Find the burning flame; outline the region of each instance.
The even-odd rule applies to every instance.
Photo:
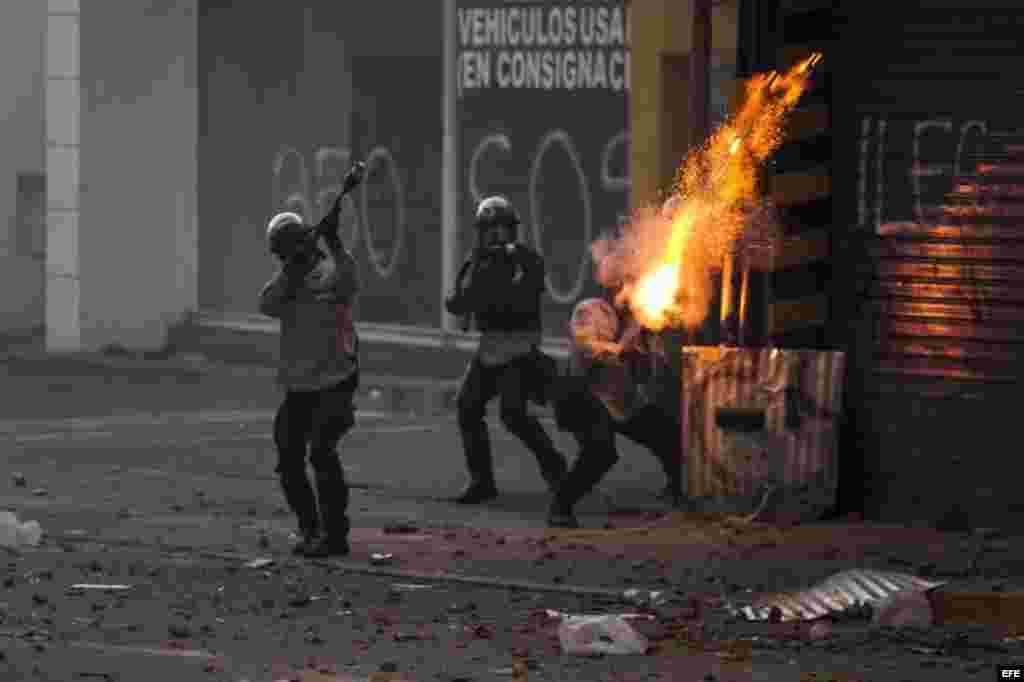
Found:
[[[782,124],[808,85],[813,67],[822,60],[817,52],[784,73],[756,74],[747,85],[747,96],[742,108],[713,133],[702,146],[691,151],[680,167],[671,194],[660,210],[648,208],[637,213],[619,236],[599,240],[592,248],[599,283],[617,291],[616,305],[628,307],[639,324],[655,332],[670,326],[697,327],[705,320],[713,297],[712,280],[728,254],[733,252],[741,238],[755,236],[756,230],[765,228],[754,219],[762,208],[757,191],[760,166],[782,142]]]

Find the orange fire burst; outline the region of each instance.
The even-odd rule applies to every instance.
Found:
[[[744,106],[708,137],[704,145],[691,151],[680,167],[672,192],[661,210],[651,208],[640,211],[617,238],[598,241],[593,249],[599,283],[617,290],[616,304],[628,307],[641,325],[656,332],[671,325],[694,329],[706,319],[713,295],[713,276],[744,235],[752,236],[753,216],[759,209],[758,186],[759,168],[782,141],[782,124],[808,85],[813,67],[822,60],[817,52],[784,73],[757,74],[749,81]]]

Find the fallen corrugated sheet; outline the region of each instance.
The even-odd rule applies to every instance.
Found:
[[[833,613],[840,613],[854,606],[866,603],[873,604],[892,594],[906,590],[926,591],[941,586],[945,582],[929,581],[907,574],[866,570],[849,570],[837,574],[809,589],[790,593],[777,593],[760,598],[752,604],[740,607],[733,607],[733,611],[753,621],[770,621],[772,610],[778,608],[781,622],[800,620],[814,620]]]

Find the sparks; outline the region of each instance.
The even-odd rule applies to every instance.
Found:
[[[757,185],[760,167],[782,142],[783,122],[809,84],[811,71],[823,58],[816,52],[784,73],[777,72],[755,75],[748,84],[745,102],[702,146],[691,151],[679,169],[676,185],[662,208],[639,213],[624,230],[621,237],[595,244],[594,254],[599,282],[619,290],[615,302],[630,309],[641,325],[656,332],[677,322],[693,330],[705,320],[713,300],[714,273],[720,269],[724,257],[751,227],[760,196]]]

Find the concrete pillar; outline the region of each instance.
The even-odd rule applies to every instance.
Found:
[[[671,181],[676,132],[686,130],[685,143],[689,141],[689,101],[686,97],[686,82],[679,83],[673,74],[678,70],[675,60],[686,58],[691,44],[693,0],[645,0],[630,3],[631,57],[630,121],[631,137],[631,205],[635,209],[656,201]]]
[[[159,3],[113,3],[102,0],[49,0],[47,27],[46,106],[47,147],[46,156],[48,208],[47,214],[46,345],[50,351],[96,350],[112,343],[134,349],[157,349],[164,344],[168,328],[196,306],[197,221],[196,216],[197,173],[196,152],[198,129],[197,44],[198,0],[171,0]]]
[[[80,9],[78,0],[48,0],[45,70],[46,190],[46,229],[45,310],[46,346],[48,351],[78,350],[81,344],[79,241],[80,209],[80,132],[81,98],[80,75]]]
[[[45,45],[47,5],[39,0],[4,0],[0,5],[0,143],[0,293],[0,344],[19,338],[28,340],[42,329],[44,276],[43,251],[45,223],[44,173],[45,160],[44,117]]]
[[[631,135],[631,204],[634,209],[657,201],[663,191],[669,189],[679,162],[689,147],[704,136],[696,135],[691,94],[693,51],[695,41],[704,43],[703,63],[713,65],[733,63],[736,46],[736,24],[737,0],[725,0],[713,3],[710,8],[711,40],[700,32],[706,32],[707,21],[697,25],[694,20],[695,0],[637,0],[630,3],[631,57],[630,123]]]

